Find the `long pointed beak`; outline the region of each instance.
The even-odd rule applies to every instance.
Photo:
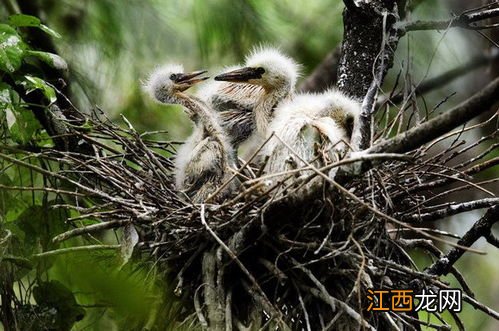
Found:
[[[180,91],[184,91],[195,84],[205,80],[209,79],[209,77],[197,77],[207,72],[207,70],[199,70],[201,71],[197,71],[190,73],[185,73],[177,74],[177,76],[175,80],[175,82],[178,87]]]
[[[217,75],[214,79],[218,81],[241,82],[246,82],[252,79],[262,79],[262,73],[260,68],[245,67],[243,68],[237,69],[223,74]]]

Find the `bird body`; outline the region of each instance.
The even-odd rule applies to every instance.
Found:
[[[260,86],[247,84],[239,84],[221,81],[211,81],[202,87],[198,94],[199,98],[206,102],[210,107],[218,112],[222,125],[228,134],[231,144],[236,148],[250,137],[255,130],[255,120],[253,110],[264,91]],[[226,67],[223,71],[228,71],[236,69],[236,65],[231,67]]]
[[[184,192],[195,202],[203,201],[218,190],[223,184],[231,178],[229,167],[235,167],[234,151],[221,124],[218,114],[198,98],[184,94],[185,90],[194,84],[206,78],[195,78],[205,72],[197,72],[190,74],[184,74],[182,65],[168,65],[154,71],[150,77],[145,87],[148,93],[157,101],[168,104],[179,104],[183,106],[186,112],[195,125],[192,135],[187,140],[179,149],[175,160],[176,170],[176,184],[178,189]],[[234,187],[233,183],[220,192],[219,198],[224,196]]]
[[[215,81],[222,81],[211,100],[220,100],[218,104],[214,102],[214,108],[229,107],[231,112],[221,115],[226,127],[233,127],[231,140],[241,142],[250,139],[257,141],[261,141],[268,136],[268,127],[274,115],[274,111],[279,103],[291,99],[295,91],[296,81],[299,74],[299,67],[295,61],[273,48],[255,48],[251,54],[247,56],[244,65],[238,69],[230,68],[226,72],[215,77]]]
[[[353,126],[360,113],[360,104],[355,100],[334,89],[332,89],[320,94],[299,94],[292,101],[284,102],[277,107],[275,117],[271,124],[269,131],[273,132],[278,138],[273,138],[265,148],[262,155],[269,157],[265,168],[267,173],[272,174],[281,173],[289,170],[302,168],[306,166],[305,162],[309,162],[318,167],[325,166],[324,162],[331,163],[339,160],[347,149],[351,138]],[[303,171],[303,175],[310,175],[313,171]],[[336,168],[330,171],[329,175],[334,176]],[[279,180],[285,177],[280,175]]]
[[[194,78],[202,73],[182,74],[183,68],[176,66],[170,66],[159,69],[153,73],[146,87],[152,97],[163,103],[178,104],[182,105],[195,125],[193,133],[179,149],[175,163],[177,168],[176,185],[196,202],[202,201],[212,194],[230,178],[230,167],[235,167],[237,159],[236,148],[242,142],[252,138],[260,141],[274,132],[279,139],[272,139],[259,155],[259,159],[268,158],[265,168],[267,174],[276,174],[303,167],[309,162],[318,167],[339,160],[348,148],[354,126],[360,113],[360,104],[337,90],[332,89],[320,94],[305,94],[295,95],[295,86],[299,68],[294,61],[274,49],[258,49],[245,59],[245,67],[234,69],[215,77],[216,81],[206,86],[200,94],[200,98],[187,95],[183,92],[195,83],[204,79]],[[312,174],[310,169],[299,173],[305,175]],[[337,169],[332,169],[328,175],[333,176]],[[235,187],[229,185],[225,191],[229,191]]]

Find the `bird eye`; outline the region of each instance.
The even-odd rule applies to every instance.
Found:
[[[177,79],[177,75],[175,74],[171,74],[170,77],[171,80],[176,80]]]
[[[264,74],[265,73],[265,69],[262,67],[258,67],[257,69],[257,73],[260,74]]]

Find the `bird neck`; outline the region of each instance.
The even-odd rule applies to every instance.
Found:
[[[289,84],[282,86],[278,88],[269,89],[265,89],[265,93],[261,97],[255,108],[255,118],[257,131],[264,137],[267,135],[267,130],[270,123],[274,115],[274,110],[279,103],[291,96],[292,88]]]
[[[189,96],[183,93],[179,93],[179,103],[187,109],[187,113],[190,118],[195,124],[200,126],[203,130],[203,136],[210,136],[222,142],[223,142],[223,131],[221,126],[219,122],[216,117],[216,113],[209,108],[204,102],[197,98],[192,96]]]

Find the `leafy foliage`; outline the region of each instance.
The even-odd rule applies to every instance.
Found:
[[[4,24],[0,24],[0,69],[8,73],[12,73],[19,69],[21,65],[24,55],[26,45],[21,39],[21,38],[15,29],[8,25]]]
[[[63,246],[52,240],[56,235],[70,229],[70,218],[78,218],[78,224],[93,224],[93,220],[79,217],[79,212],[60,208],[68,201],[58,192],[37,191],[25,192],[24,187],[46,186],[48,181],[54,180],[17,164],[17,160],[26,159],[16,152],[22,149],[39,150],[55,146],[49,135],[36,116],[49,114],[49,107],[60,100],[58,92],[45,76],[46,65],[56,70],[65,71],[68,67],[66,61],[58,55],[34,48],[25,40],[31,29],[39,29],[51,37],[60,38],[59,34],[42,23],[37,17],[18,14],[9,17],[6,24],[0,24],[0,69],[3,73],[0,85],[0,133],[2,138],[1,153],[13,162],[7,162],[3,157],[0,166],[0,284],[3,307],[11,306],[10,312],[3,308],[0,321],[6,326],[22,330],[72,330],[80,320],[84,327],[90,323],[103,328],[118,324],[127,329],[147,324],[151,311],[162,300],[153,272],[154,266],[138,271],[134,261],[129,261],[137,241],[137,233],[132,226],[124,234],[123,258],[89,252],[85,258],[43,256],[41,253],[61,248],[69,244],[83,244],[81,240],[70,241]],[[30,157],[29,164],[51,171],[63,170],[58,163]],[[109,324],[101,320],[101,315],[110,310],[122,317]],[[91,239],[95,244],[104,241],[115,243],[117,239],[104,234]],[[90,130],[90,123],[84,122],[77,126],[83,132]],[[56,181],[51,184],[64,190],[64,184]],[[82,308],[81,303],[96,307],[88,310]],[[14,287],[20,287],[21,293],[14,294]],[[84,205],[93,203],[83,199],[80,203]]]
[[[77,304],[74,293],[56,280],[43,281],[43,276],[53,265],[54,259],[37,259],[36,254],[61,246],[51,241],[54,236],[68,228],[66,211],[52,207],[62,201],[55,195],[37,193],[25,194],[22,190],[22,186],[40,184],[41,177],[27,169],[15,166],[16,146],[29,146],[29,148],[43,148],[50,139],[37,120],[30,104],[25,97],[39,90],[46,107],[58,100],[54,89],[42,76],[35,76],[42,73],[33,57],[59,69],[67,67],[63,59],[54,54],[32,49],[24,39],[22,27],[38,28],[54,37],[60,37],[57,33],[41,23],[38,18],[27,15],[14,15],[9,17],[7,24],[0,24],[0,70],[3,71],[0,86],[0,130],[3,142],[1,153],[7,153],[12,157],[13,163],[2,162],[0,180],[0,285],[3,289],[2,305],[14,308],[10,314],[3,314],[2,322],[9,326],[24,330],[43,329],[70,330],[75,322],[83,318],[85,311]],[[13,290],[14,283],[27,285],[17,298],[5,294]],[[17,184],[21,191],[12,190]],[[34,164],[41,163],[35,159],[30,161]],[[14,301],[7,305],[9,297]],[[43,112],[43,107],[35,110]],[[45,163],[46,168],[53,166]]]

